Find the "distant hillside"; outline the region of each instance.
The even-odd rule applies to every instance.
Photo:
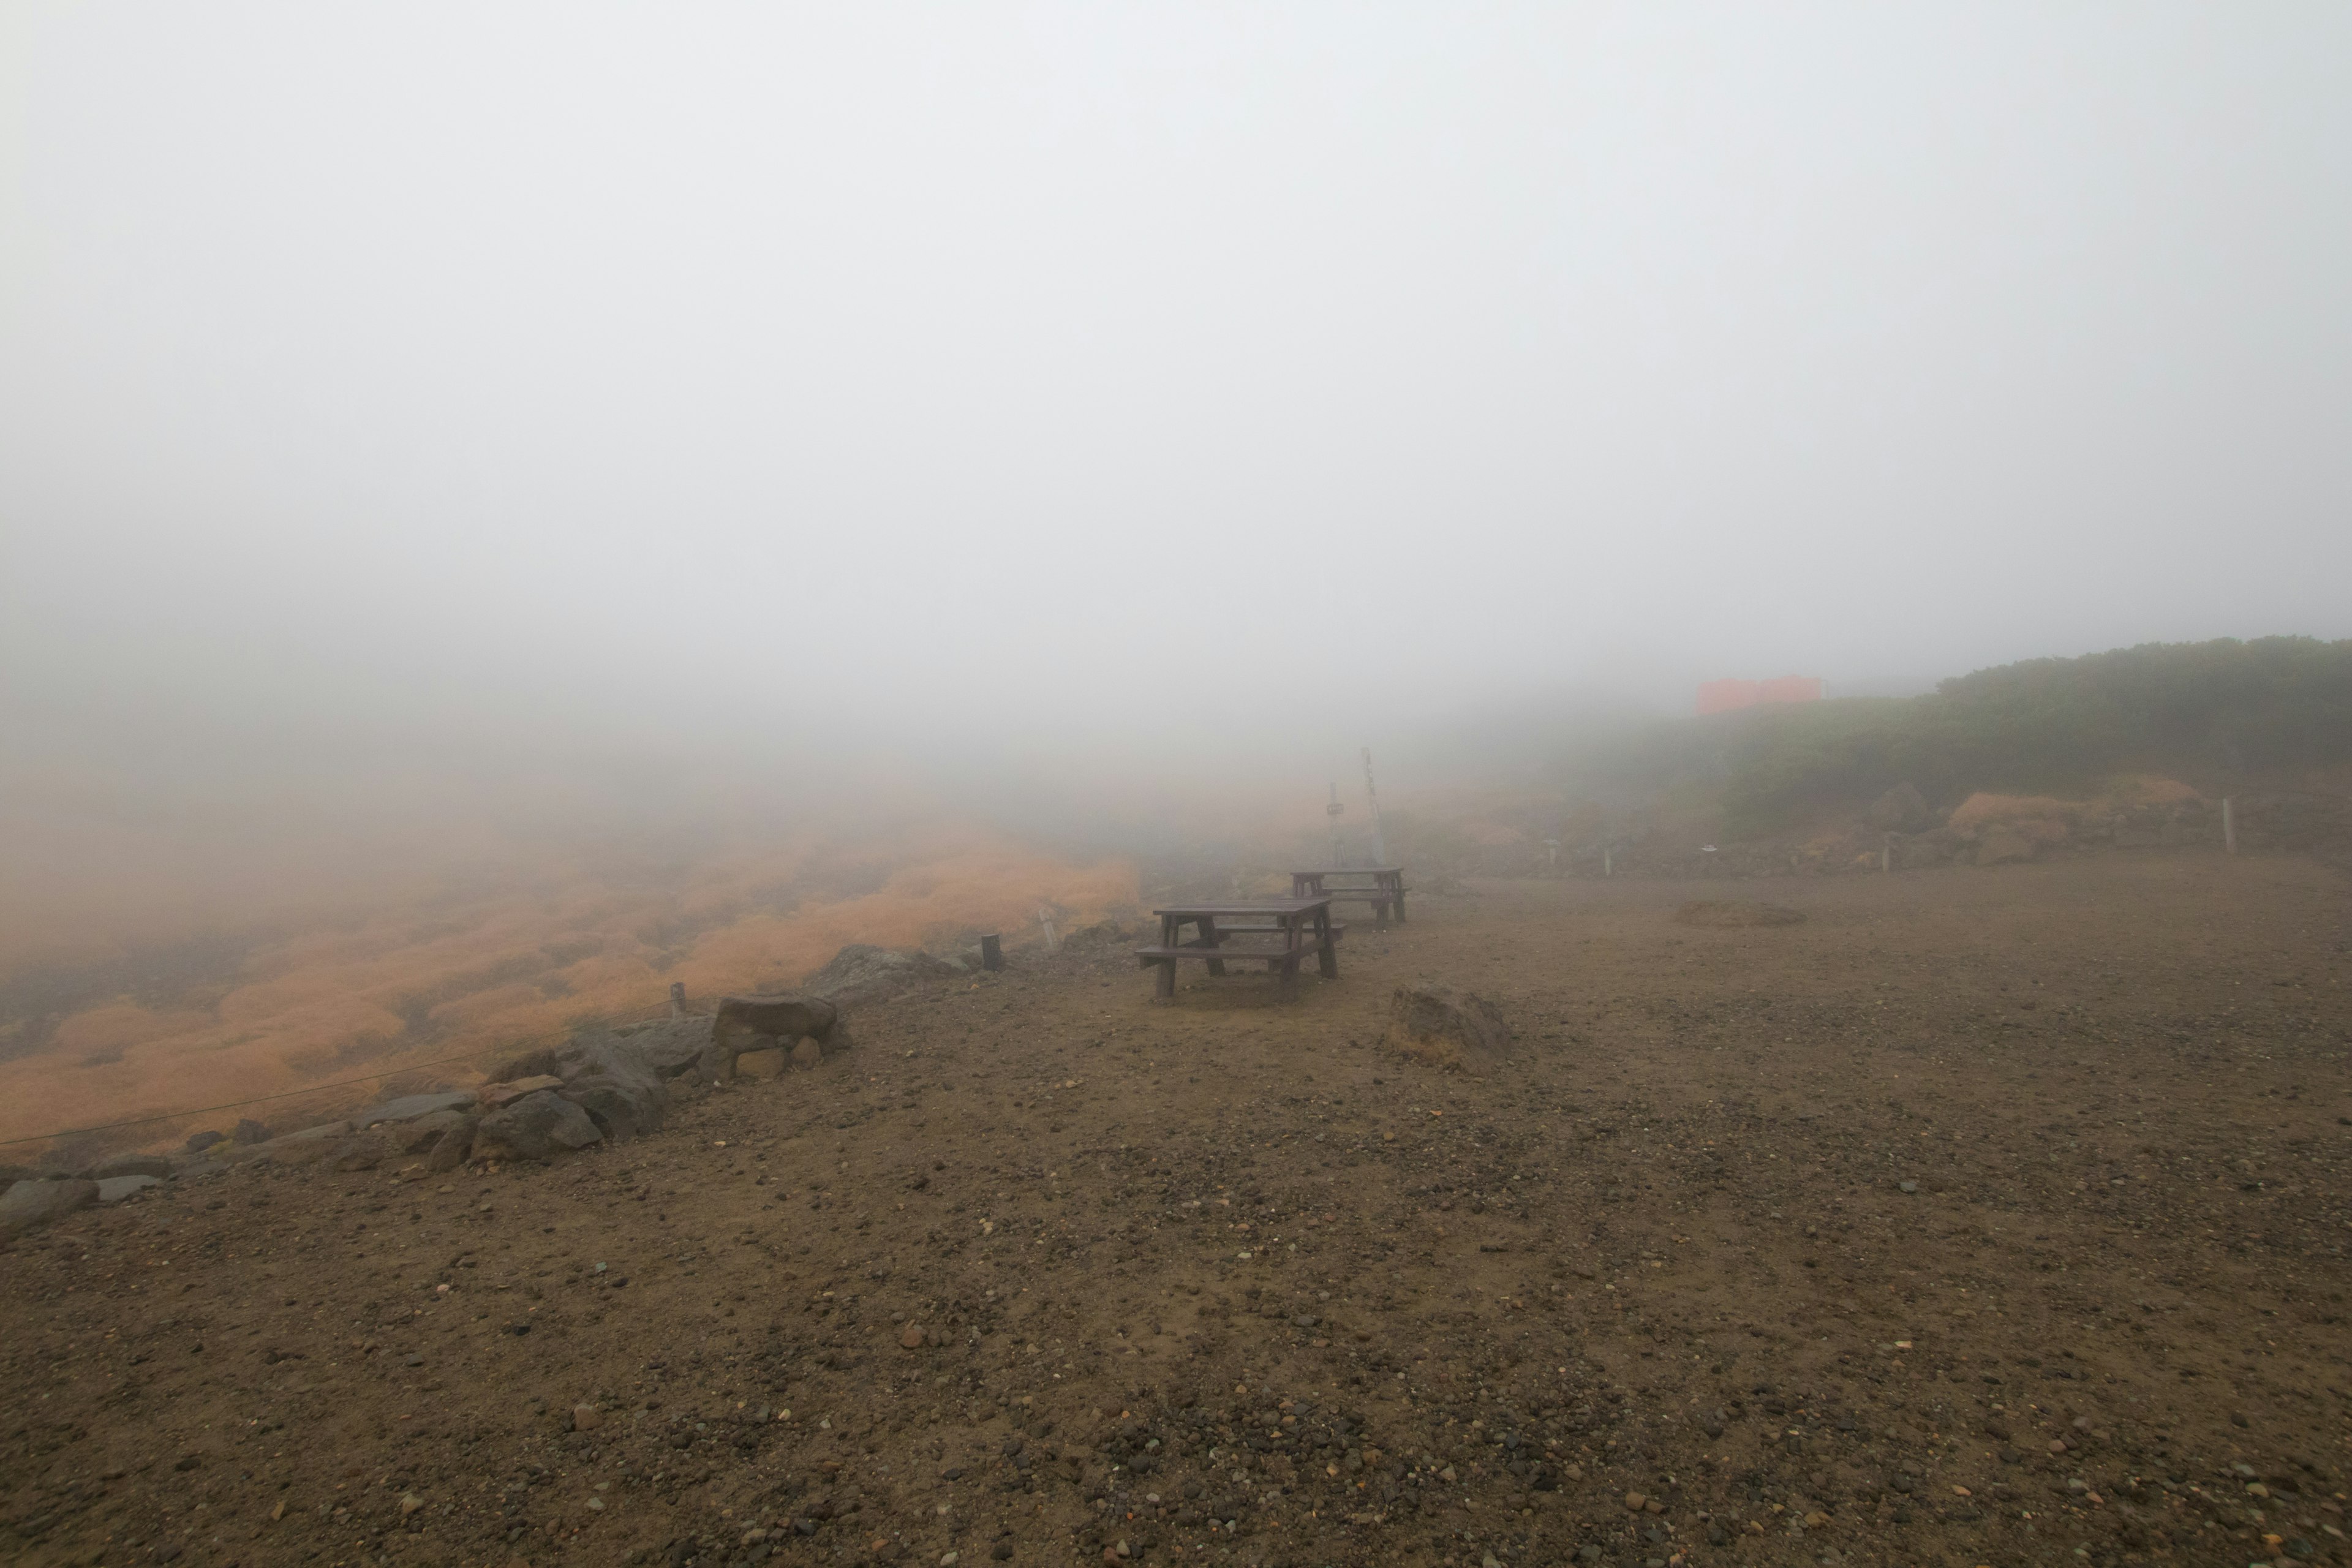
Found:
[[[1857,699],[1751,710],[1656,728],[1569,768],[1585,786],[1659,796],[1702,788],[1720,798],[1724,833],[1735,839],[1771,836],[1822,814],[1864,804],[1906,781],[1946,808],[1975,791],[2082,794],[2117,773],[2153,772],[2207,781],[2352,760],[2352,641],[2272,637],[2139,647],[2075,658],[2030,660],[1943,681],[1936,691],[1910,699]]]

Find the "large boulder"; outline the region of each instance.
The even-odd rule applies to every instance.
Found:
[[[231,1141],[241,1145],[256,1145],[269,1141],[272,1135],[270,1131],[265,1124],[247,1117],[236,1123],[231,1134]]]
[[[478,1125],[478,1118],[465,1117],[440,1134],[428,1153],[426,1163],[429,1170],[436,1172],[452,1171],[465,1163],[470,1156]]]
[[[713,1020],[707,1015],[665,1018],[614,1029],[614,1037],[622,1040],[661,1079],[667,1080],[695,1069],[710,1042]]]
[[[792,1049],[800,1039],[814,1040],[824,1057],[838,1054],[851,1046],[847,1026],[835,1002],[814,994],[787,993],[774,995],[732,996],[721,999],[710,1026],[709,1040],[698,1062],[698,1076],[718,1082],[732,1078],[736,1058],[745,1050]]]
[[[96,1203],[99,1198],[99,1184],[87,1180],[24,1180],[14,1183],[0,1198],[0,1238],[11,1237]]]
[[[479,1094],[484,1108],[494,1114],[542,1092],[551,1092],[582,1107],[593,1119],[602,1135],[621,1141],[659,1129],[670,1100],[662,1075],[635,1037],[600,1030],[585,1031],[559,1046],[539,1049],[499,1067]],[[708,1046],[709,1020],[697,1020],[700,1038]]]
[[[668,1093],[660,1077],[643,1054],[625,1042],[609,1035],[583,1034],[556,1049],[557,1074],[564,1083],[555,1093],[586,1111],[604,1137],[621,1142],[660,1128],[668,1105]]]
[[[525,1159],[544,1162],[599,1142],[603,1135],[586,1110],[553,1091],[542,1090],[523,1097],[482,1117],[475,1128],[471,1152],[474,1158]]]
[[[161,1184],[161,1179],[152,1175],[131,1173],[99,1180],[95,1183],[97,1189],[96,1201],[102,1205],[119,1202],[146,1189]]]
[[[453,1128],[469,1124],[472,1118],[460,1110],[452,1109],[435,1111],[388,1129],[394,1148],[402,1154],[415,1154],[431,1149]]]
[[[1444,987],[1398,987],[1392,995],[1387,1043],[1413,1060],[1440,1068],[1484,1073],[1510,1052],[1513,1040],[1498,1009],[1492,1002]]]

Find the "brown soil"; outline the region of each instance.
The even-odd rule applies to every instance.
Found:
[[[857,1051],[817,1069],[689,1099],[660,1135],[552,1166],[447,1177],[247,1169],[65,1221],[1,1258],[0,1555],[14,1563],[942,1562],[1220,1563],[2236,1563],[2306,1551],[2338,1561],[2348,1411],[2344,1245],[2352,1212],[2344,880],[2310,862],[2189,854],[1827,880],[1790,889],[1803,926],[1706,931],[1672,922],[1687,884],[1507,882],[1416,903],[1408,928],[1349,932],[1340,978],[1281,1006],[1260,976],[1192,977],[1172,1008],[1147,1005],[1150,978],[1109,947],[859,1010]],[[1409,1066],[1379,1046],[1394,985],[1448,983],[1499,1001],[1518,1047],[1484,1079]]]

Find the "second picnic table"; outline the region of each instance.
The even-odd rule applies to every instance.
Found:
[[[1396,866],[1346,868],[1291,871],[1294,897],[1328,898],[1335,901],[1361,901],[1371,905],[1381,924],[1387,924],[1392,908],[1397,924],[1405,921],[1403,868]],[[1330,879],[1370,879],[1369,885],[1359,882],[1330,885]]]
[[[1344,930],[1330,921],[1328,897],[1297,897],[1293,899],[1176,906],[1154,910],[1160,921],[1160,945],[1135,950],[1141,964],[1159,967],[1154,994],[1162,1000],[1173,997],[1175,963],[1180,959],[1205,960],[1211,974],[1223,975],[1227,960],[1254,960],[1266,963],[1286,993],[1294,988],[1300,962],[1312,955],[1325,978],[1337,978],[1336,942]],[[1276,938],[1275,945],[1226,945],[1235,936]],[[1195,926],[1198,935],[1192,941],[1181,940],[1184,925]]]

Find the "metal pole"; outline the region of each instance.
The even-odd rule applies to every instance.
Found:
[[[1329,784],[1330,795],[1329,803],[1327,806],[1327,816],[1328,820],[1330,858],[1328,864],[1335,868],[1342,865],[1339,818],[1344,814],[1344,807],[1338,798],[1336,781]]]
[[[1374,865],[1385,866],[1390,863],[1385,846],[1380,808],[1373,779],[1370,750],[1367,746],[1362,749],[1362,759],[1372,818],[1371,827]]]

